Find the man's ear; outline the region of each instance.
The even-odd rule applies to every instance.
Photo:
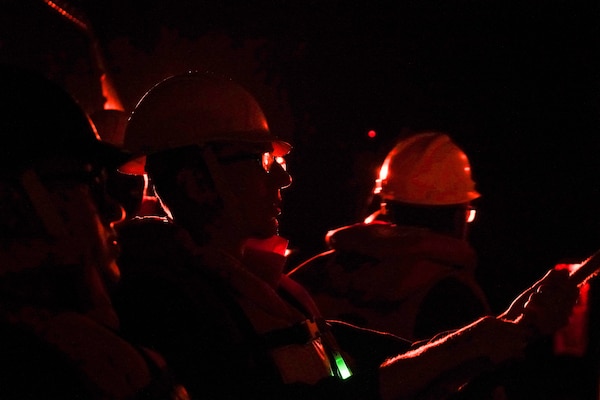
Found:
[[[182,168],[177,174],[177,185],[181,187],[183,192],[187,195],[187,197],[198,203],[214,203],[218,201],[219,197],[212,182],[211,178],[198,169],[192,168]]]

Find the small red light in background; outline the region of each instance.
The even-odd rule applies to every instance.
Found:
[[[377,134],[375,130],[370,130],[367,132],[367,136],[372,139],[373,138],[375,138]]]

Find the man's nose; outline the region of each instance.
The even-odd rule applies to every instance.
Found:
[[[106,194],[104,200],[101,212],[106,221],[112,226],[124,221],[127,216],[124,206],[117,200],[108,194]]]
[[[292,179],[290,175],[278,162],[274,162],[271,167],[269,171],[269,175],[271,180],[273,184],[282,189],[287,187],[291,185]]]

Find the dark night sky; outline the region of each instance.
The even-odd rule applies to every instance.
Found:
[[[598,3],[578,1],[466,1],[444,2],[422,1],[387,2],[347,1],[246,1],[196,1],[72,0],[71,4],[84,11],[94,27],[124,102],[129,109],[150,85],[169,73],[198,68],[222,69],[248,87],[264,105],[273,129],[296,146],[288,162],[295,184],[284,193],[285,205],[281,231],[298,251],[296,259],[301,260],[322,249],[325,231],[361,218],[377,163],[397,134],[410,129],[444,129],[468,152],[481,194],[479,219],[471,234],[480,256],[480,277],[494,304],[502,305],[561,258],[584,258],[600,247],[599,93],[598,42],[599,34]],[[97,106],[97,79],[89,55],[89,43],[83,34],[47,8],[41,0],[1,0],[5,4],[0,20],[0,59],[35,67],[67,85],[89,111]],[[377,139],[366,138],[368,129],[377,129]]]

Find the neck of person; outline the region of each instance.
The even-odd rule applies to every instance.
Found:
[[[242,260],[244,254],[245,238],[238,234],[236,230],[230,229],[222,229],[222,225],[214,225],[208,230],[209,238],[204,247],[212,248],[228,255],[238,260]]]

